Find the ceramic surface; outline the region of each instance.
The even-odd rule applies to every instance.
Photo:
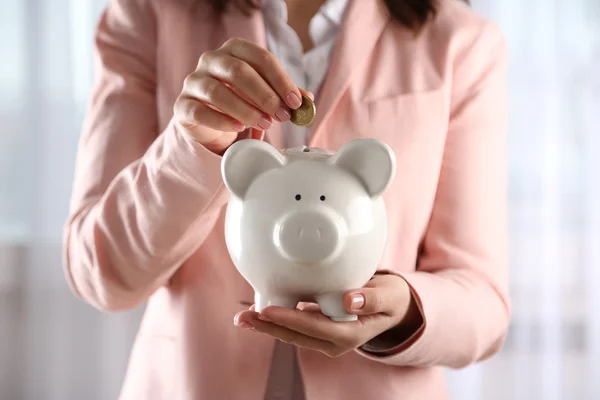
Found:
[[[395,169],[395,157],[390,147],[376,139],[360,139],[349,142],[333,154],[323,149],[303,148],[280,151],[264,141],[249,139],[234,143],[225,154],[222,163],[222,176],[230,194],[225,223],[225,239],[231,257],[237,269],[255,290],[255,308],[259,312],[269,304],[293,308],[301,301],[313,301],[319,304],[323,313],[335,321],[351,321],[358,317],[344,312],[343,295],[346,291],[364,286],[376,271],[386,245],[387,221],[382,195],[394,179]]]

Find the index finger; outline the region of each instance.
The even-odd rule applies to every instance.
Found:
[[[245,61],[262,76],[264,80],[268,83],[283,101],[292,109],[297,109],[302,103],[300,90],[273,54],[267,50],[250,42],[243,41],[242,39],[236,39],[228,42],[223,48],[227,50],[232,56]]]

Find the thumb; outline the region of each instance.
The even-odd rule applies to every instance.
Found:
[[[344,305],[347,312],[358,315],[368,315],[382,313],[392,315],[398,307],[402,305],[402,295],[404,287],[408,290],[404,280],[395,276],[387,275],[375,275],[368,283],[365,287],[347,292],[344,297]],[[395,279],[400,279],[404,286],[397,285]]]
[[[302,95],[306,95],[308,97],[313,101],[314,101],[314,94],[312,92],[305,90],[301,88],[299,88],[299,90]]]
[[[364,288],[346,293],[344,300],[344,305],[347,312],[359,315],[368,315],[382,313],[386,313],[393,309],[393,306],[391,296],[387,292],[386,288],[382,287],[376,287],[372,288]]]

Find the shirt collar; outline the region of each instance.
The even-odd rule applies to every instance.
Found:
[[[349,0],[327,0],[322,6],[320,11],[329,19],[337,25],[341,25],[344,14]],[[367,1],[373,1],[369,0]]]
[[[349,0],[326,0],[319,11],[321,13],[336,25],[341,25],[345,10],[346,10]],[[285,0],[262,0],[261,4],[264,12],[276,17],[286,22],[287,24],[287,8],[285,5]],[[360,0],[363,1],[373,1],[371,0]]]

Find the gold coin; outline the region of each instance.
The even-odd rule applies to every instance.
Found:
[[[302,98],[302,102],[301,106],[297,109],[291,111],[291,122],[297,125],[302,126],[307,126],[311,124],[315,118],[316,114],[316,107],[314,102],[307,96],[303,95]]]

